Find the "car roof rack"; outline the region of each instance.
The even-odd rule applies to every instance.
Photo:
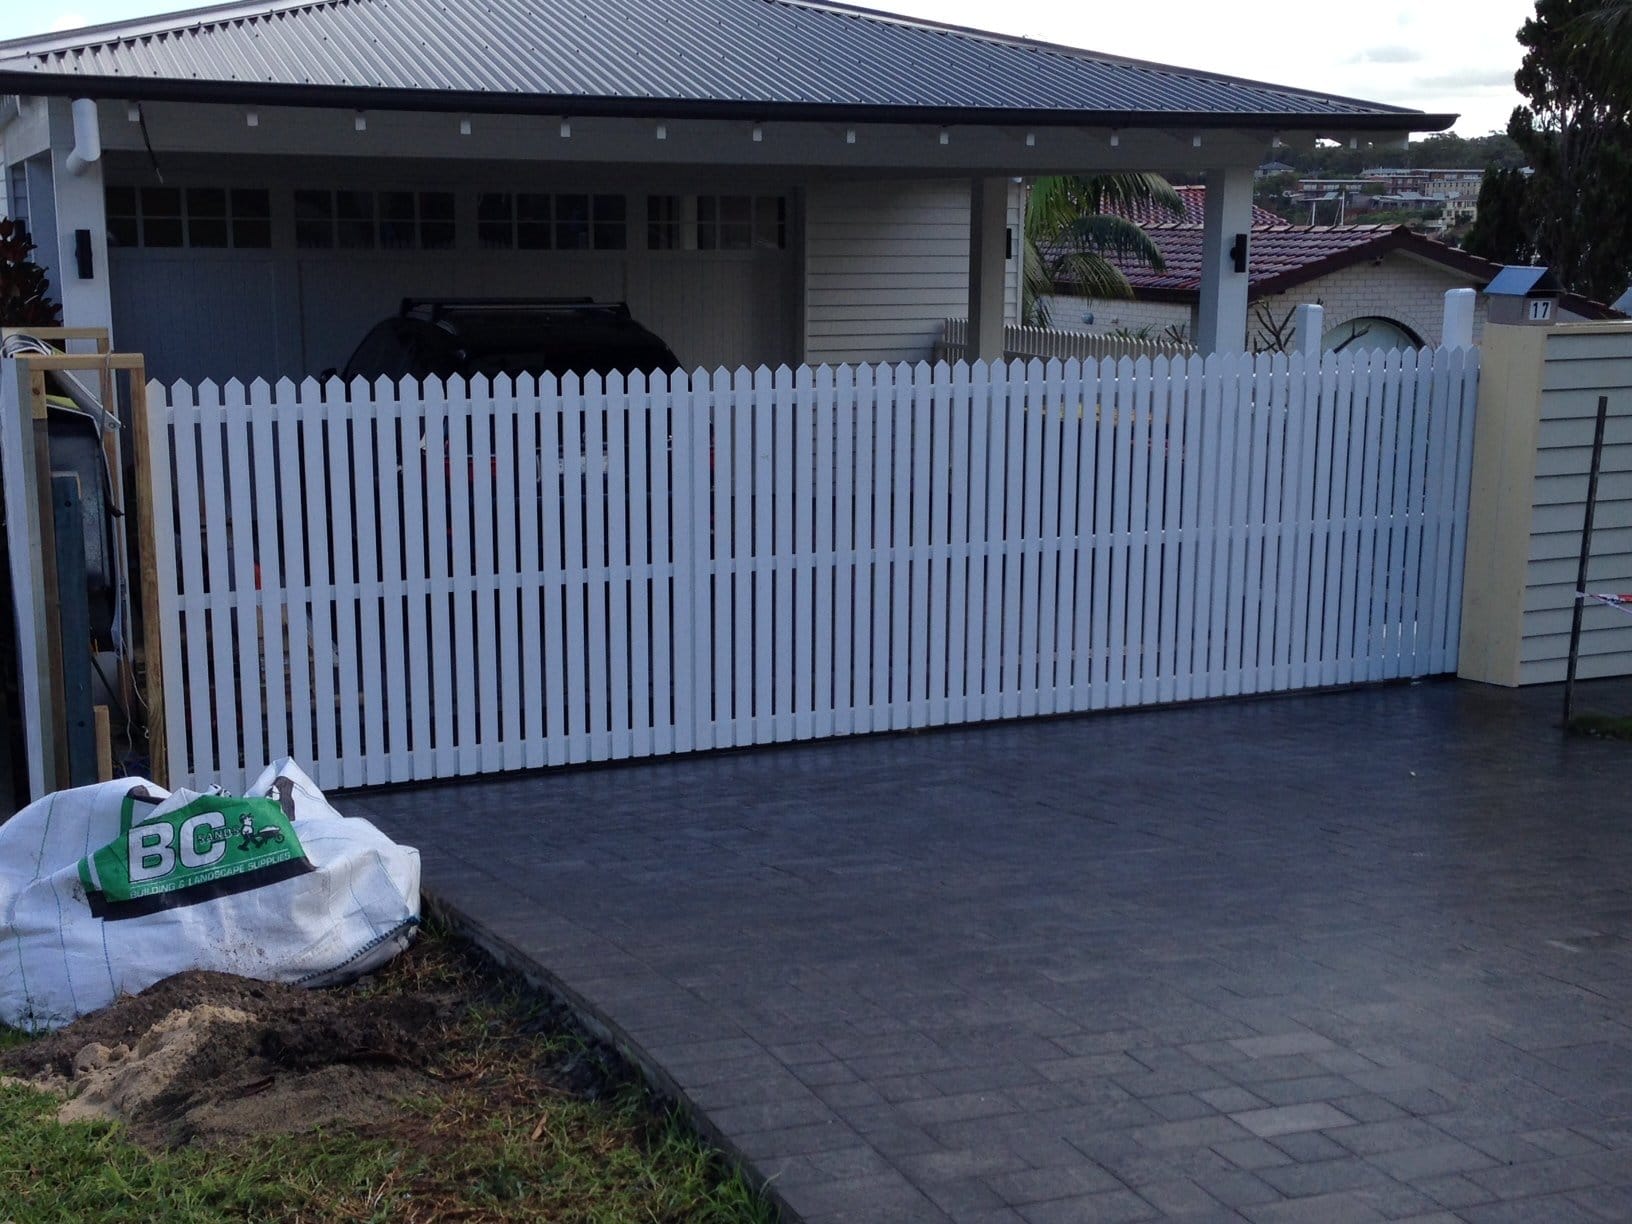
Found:
[[[405,316],[417,310],[427,311],[432,322],[451,312],[477,310],[559,311],[563,313],[603,312],[619,317],[628,317],[629,310],[626,302],[596,302],[592,297],[558,297],[516,298],[494,297],[421,298],[403,298],[399,314]]]

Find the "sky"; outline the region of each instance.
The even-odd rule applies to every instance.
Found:
[[[1320,0],[1167,0],[1157,5],[1105,0],[870,0],[869,7],[1112,53],[1461,116],[1454,130],[1468,137],[1503,129],[1518,98],[1511,82],[1522,55],[1514,34],[1533,10],[1533,0],[1373,0],[1359,7]],[[185,6],[182,0],[7,0],[0,7],[0,39],[166,12]]]

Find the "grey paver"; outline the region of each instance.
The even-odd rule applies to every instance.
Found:
[[[1632,758],[1623,744],[1558,739],[1555,690],[1506,691],[1455,682],[848,741],[341,797],[343,805],[422,849],[426,888],[556,978],[759,1173],[781,1173],[785,1202],[814,1224],[844,1219],[1032,1221],[1073,1219],[1336,1220],[1450,1213],[1471,1221],[1632,1219],[1623,1190],[1632,1180],[1632,842],[1623,829]],[[1632,710],[1632,683],[1590,683],[1586,703]],[[1029,1180],[1062,1196],[1016,1205],[995,1188]]]

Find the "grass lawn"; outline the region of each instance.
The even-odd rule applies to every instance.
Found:
[[[444,930],[430,929],[413,949],[368,981],[348,988],[376,998],[413,991],[458,1001],[425,1038],[422,1054],[427,1090],[403,1102],[400,1114],[384,1122],[299,1134],[276,1133],[247,1140],[192,1142],[176,1148],[142,1146],[120,1124],[56,1122],[57,1097],[14,1080],[0,1085],[0,1219],[17,1223],[131,1221],[185,1224],[230,1220],[345,1221],[689,1221],[772,1224],[775,1211],[610,1054],[572,1029],[560,1009]],[[31,1041],[26,1034],[0,1029],[0,1049]]]

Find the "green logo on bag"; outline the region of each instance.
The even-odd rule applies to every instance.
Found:
[[[134,917],[262,887],[312,869],[292,825],[278,801],[222,796],[199,796],[181,808],[157,817],[137,818],[137,805],[144,804],[150,813],[156,802],[126,797],[120,837],[79,862],[78,871],[93,916],[111,920]]]

